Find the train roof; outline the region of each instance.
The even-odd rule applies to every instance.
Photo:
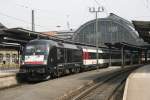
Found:
[[[76,49],[80,49],[80,47],[74,44],[72,44],[61,42],[56,41],[52,40],[38,39],[34,39],[36,40],[32,40],[28,43],[32,44],[31,43],[35,44],[33,43],[39,44],[37,43],[45,44],[43,43],[50,44],[52,46],[54,46],[62,48]]]

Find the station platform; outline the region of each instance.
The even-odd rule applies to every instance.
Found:
[[[19,72],[19,69],[0,69],[0,89],[2,89],[14,86],[18,85],[18,81],[16,79],[16,73]]]
[[[6,77],[14,75],[16,75],[17,72],[19,72],[19,69],[8,69],[10,70],[6,69],[8,70],[0,70],[0,78]]]
[[[76,74],[63,77],[62,77],[55,79],[39,83],[33,84],[29,84],[21,85],[16,87],[5,89],[0,91],[0,100],[35,100],[64,100],[64,98],[69,98],[67,97],[74,93],[75,93],[80,90],[86,87],[91,84],[97,79],[101,77],[105,73],[112,71],[116,71],[120,69],[122,67],[109,67],[111,68],[106,68],[95,70],[85,72]]]
[[[144,66],[140,68],[139,68],[130,74],[126,82],[124,93],[123,100],[150,100],[150,65],[146,65]]]

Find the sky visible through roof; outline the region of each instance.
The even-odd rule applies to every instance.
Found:
[[[130,21],[133,20],[145,20],[150,21],[150,0],[1,0],[0,5],[0,22],[10,28],[15,27],[20,27],[28,29],[32,30],[31,29],[31,10],[34,9],[35,11],[35,27],[36,31],[45,31],[64,30],[68,30],[69,28],[76,29],[86,22],[95,18],[95,15],[89,12],[89,7],[91,7],[104,6],[105,10],[103,13],[99,13],[98,17],[103,17],[108,16],[109,13],[114,13]]]

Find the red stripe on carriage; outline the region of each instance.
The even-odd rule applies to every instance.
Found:
[[[35,62],[25,62],[25,64],[43,64],[43,61],[37,61]]]
[[[90,59],[91,57],[90,58],[90,53],[88,52],[83,52],[82,57],[85,61],[85,59]]]

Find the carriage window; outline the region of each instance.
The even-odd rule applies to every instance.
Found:
[[[97,53],[90,53],[91,59],[96,59],[97,57]]]
[[[0,54],[0,63],[4,62],[3,61],[3,54]]]
[[[10,54],[6,54],[6,62],[10,62]]]
[[[100,53],[99,58],[102,59],[109,59],[109,54],[107,53]]]
[[[121,54],[120,53],[116,54],[118,53],[113,53],[112,55],[111,53],[111,58],[114,59],[121,59]]]
[[[12,62],[17,63],[17,54],[13,54],[12,57]]]

